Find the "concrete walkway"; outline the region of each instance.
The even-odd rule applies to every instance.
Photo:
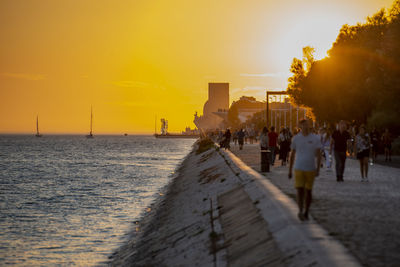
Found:
[[[342,255],[349,261],[356,264],[338,244],[330,245],[332,240],[338,240],[342,244],[365,266],[399,266],[400,258],[400,170],[376,164],[370,167],[369,178],[370,182],[361,182],[358,161],[347,159],[344,177],[345,183],[337,183],[335,173],[322,169],[320,175],[315,182],[311,214],[314,219],[309,225],[319,225],[326,229],[313,237],[322,239],[321,245],[327,246],[327,254],[323,258],[332,256],[332,252],[338,256],[335,260],[343,260]],[[258,187],[263,183],[269,181],[294,200],[295,190],[293,186],[293,181],[287,178],[288,170],[286,166],[274,166],[269,173],[264,174],[267,179],[259,179]],[[258,144],[252,145],[245,145],[243,150],[239,150],[235,145],[230,150],[246,164],[260,173],[260,152]],[[306,235],[313,236],[311,232],[320,231],[319,226],[312,230],[311,226],[310,233],[306,231]],[[320,246],[314,246],[313,249],[320,249]],[[280,191],[274,196],[278,199]],[[294,207],[292,213],[296,214],[296,208]],[[271,217],[267,222],[271,226]],[[348,266],[348,263],[336,266]],[[276,165],[280,165],[280,161],[276,161]],[[329,234],[330,239],[324,235]],[[263,213],[263,208],[258,205]]]
[[[307,221],[301,222],[297,217],[297,206],[295,202],[287,196],[267,179],[244,163],[237,157],[228,151],[224,151],[222,155],[232,162],[232,170],[238,174],[239,178],[243,181],[244,189],[255,205],[261,216],[268,226],[268,230],[272,237],[280,252],[280,262],[287,266],[360,266],[357,260],[350,254],[346,248],[332,237],[311,218]],[[249,233],[253,225],[246,223],[241,227],[245,227]],[[222,229],[224,229],[223,221],[221,221]],[[239,215],[244,212],[239,210]]]
[[[309,221],[301,222],[297,217],[297,206],[293,199],[294,195],[293,180],[287,179],[287,167],[273,167],[269,173],[259,174],[260,153],[258,145],[246,145],[242,151],[232,146],[232,150],[238,157],[229,151],[213,148],[200,154],[193,151],[187,156],[175,173],[169,185],[146,211],[142,220],[135,223],[126,243],[114,252],[105,266],[284,266],[361,266],[399,266],[400,230],[400,184],[399,169],[376,165],[371,167],[370,182],[360,182],[357,162],[350,159],[347,163],[344,183],[337,183],[334,174],[323,171],[316,181],[314,191],[314,200]]]
[[[236,266],[240,267],[245,266],[286,266],[284,261],[285,257],[278,247],[269,229],[267,224],[258,211],[252,200],[242,186],[239,186],[223,194],[218,197],[218,205],[220,206],[219,215],[223,233],[225,240],[225,245],[227,248],[227,261],[230,266]]]

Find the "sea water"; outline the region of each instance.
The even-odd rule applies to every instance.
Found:
[[[106,261],[108,256],[125,241],[123,237],[131,230],[134,221],[139,220],[144,211],[155,198],[157,194],[171,179],[171,174],[189,151],[195,139],[157,139],[152,136],[96,136],[92,139],[88,139],[83,136],[45,136],[41,137],[18,135],[0,135],[0,265],[46,266],[63,265],[94,266]]]

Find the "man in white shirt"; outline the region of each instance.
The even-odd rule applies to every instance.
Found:
[[[321,160],[321,155],[320,150],[322,145],[320,139],[314,134],[310,132],[309,123],[307,120],[302,120],[299,124],[301,131],[292,139],[291,148],[292,151],[290,157],[289,173],[288,176],[290,180],[292,177],[292,170],[294,164],[295,180],[295,187],[297,190],[297,201],[299,209],[298,216],[300,220],[307,220],[312,198],[312,191],[314,179],[319,175],[319,172]],[[315,159],[317,159],[317,165],[315,160]],[[304,206],[304,201],[305,203],[305,209]]]

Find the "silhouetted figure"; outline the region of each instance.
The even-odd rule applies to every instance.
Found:
[[[230,149],[230,147],[231,133],[229,129],[227,129],[224,135],[224,145],[225,149]]]
[[[359,133],[356,135],[355,140],[354,149],[356,153],[356,156],[360,163],[361,181],[368,181],[368,169],[370,149],[370,138],[366,130],[364,125],[361,125],[359,129]]]
[[[248,132],[249,138],[250,145],[251,144],[253,144],[255,139],[255,130],[253,128],[249,128],[247,132]]]
[[[278,142],[280,147],[279,150],[279,156],[282,161],[282,166],[285,165],[286,165],[287,157],[288,154],[290,149],[290,140],[291,138],[289,134],[285,128],[283,128],[280,133],[278,137]]]
[[[292,138],[291,149],[292,151],[290,157],[289,171],[288,178],[292,179],[292,170],[294,164],[295,182],[295,187],[297,191],[297,202],[299,210],[298,215],[300,220],[308,219],[309,210],[312,200],[312,191],[314,180],[319,174],[321,158],[321,154],[320,150],[321,146],[320,138],[316,135],[310,132],[309,123],[307,120],[302,120],[300,123],[301,132]],[[315,159],[317,157],[317,164],[316,166]]]
[[[388,160],[391,161],[391,156],[392,144],[392,140],[391,135],[387,127],[385,130],[385,131],[382,136],[382,143],[384,147],[385,159],[386,163]]]
[[[234,131],[233,136],[233,141],[236,146],[238,142],[238,131]]]
[[[268,131],[267,127],[264,127],[261,133],[259,138],[260,140],[260,146],[261,150],[267,150],[268,148]]]
[[[355,140],[358,130],[357,126],[353,120],[352,124],[349,129],[350,139],[348,141],[348,146],[347,144],[348,151],[350,156],[356,156],[356,151],[354,151]]]
[[[331,133],[329,129],[323,128],[322,127],[321,134],[321,141],[323,153],[322,153],[325,159],[326,169],[327,171],[331,171],[331,167],[332,159],[330,152],[331,138]]]
[[[239,149],[242,150],[243,148],[244,141],[245,135],[244,129],[242,129],[238,132],[237,136],[238,136]]]
[[[272,125],[271,130],[268,134],[269,142],[269,148],[271,152],[271,165],[274,165],[275,160],[276,156],[277,148],[277,143],[278,135],[275,131],[275,127],[273,126]]]
[[[347,146],[347,142],[351,137],[349,133],[346,130],[347,127],[345,121],[340,121],[339,124],[339,129],[334,131],[332,135],[330,151],[330,154],[332,154],[332,150],[334,147],[334,152],[336,172],[337,180],[338,182],[342,182],[344,181],[343,177],[345,166]]]
[[[379,145],[380,135],[376,128],[374,127],[372,132],[370,134],[371,143],[372,151],[372,155],[371,155],[373,162],[375,162],[377,158],[379,150]]]
[[[225,144],[224,141],[224,133],[222,131],[218,130],[217,135],[217,139],[221,148],[223,148]]]

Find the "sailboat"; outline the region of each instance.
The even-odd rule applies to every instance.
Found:
[[[93,138],[92,128],[93,116],[92,108],[91,106],[91,111],[90,126],[90,131],[89,135],[85,136],[88,138]]]
[[[38,119],[38,115],[37,117],[36,124],[36,128],[37,132],[35,136],[38,137],[42,137],[42,136],[39,132]]]

